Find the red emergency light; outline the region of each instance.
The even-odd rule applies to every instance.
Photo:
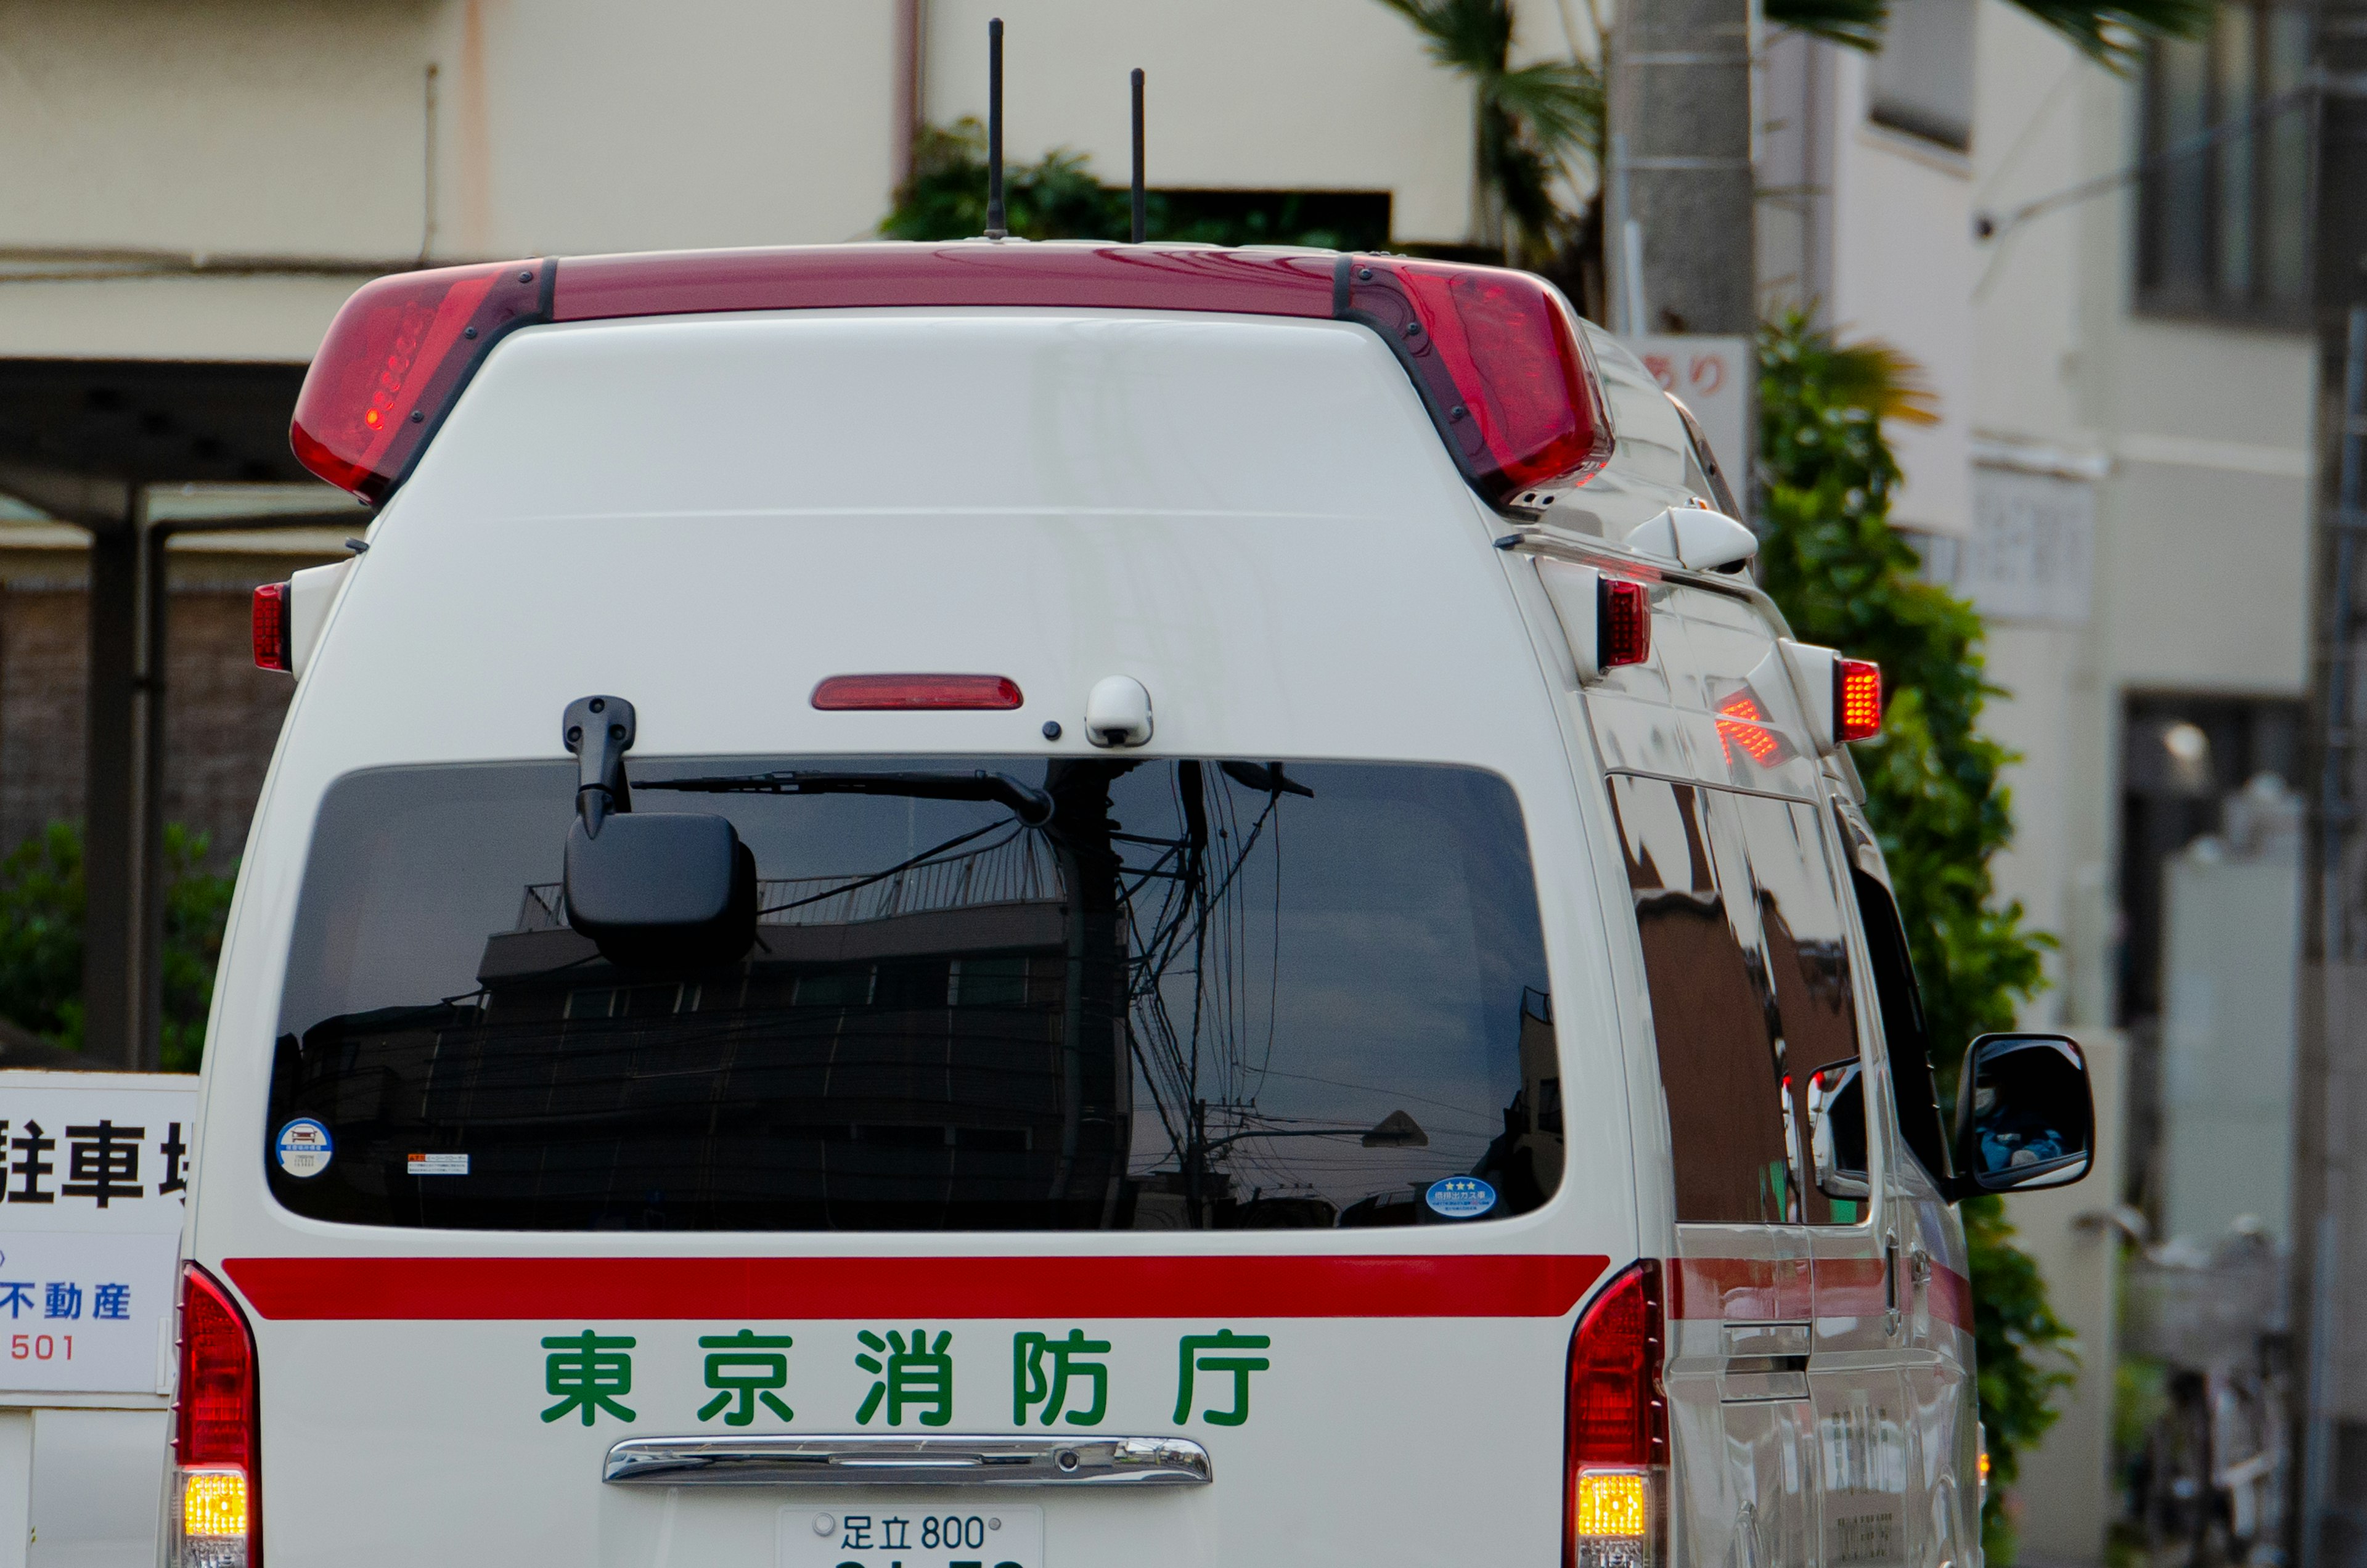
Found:
[[[262,584],[254,590],[252,606],[252,638],[254,661],[258,668],[285,672],[292,671],[292,655],[288,581]]]
[[[393,275],[363,286],[335,317],[300,390],[290,439],[300,463],[331,483],[378,502],[403,480],[483,358],[505,333],[526,324],[668,314],[835,308],[997,306],[1207,311],[1360,321],[1382,336],[1408,372],[1467,480],[1492,504],[1546,484],[1580,483],[1610,459],[1614,440],[1608,401],[1573,312],[1557,290],[1535,276],[1506,269],[1364,254],[1085,243],[1025,244],[967,241],[637,254],[477,265]]]
[[[1880,668],[1875,662],[1843,658],[1834,660],[1834,694],[1835,728],[1838,738],[1844,742],[1868,739],[1879,732],[1882,719],[1882,687]]]

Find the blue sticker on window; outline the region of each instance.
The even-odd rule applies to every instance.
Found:
[[[1451,1219],[1469,1219],[1483,1215],[1494,1207],[1499,1195],[1489,1183],[1477,1177],[1458,1176],[1441,1179],[1431,1185],[1426,1193],[1427,1205],[1439,1215]]]
[[[283,1124],[275,1142],[278,1165],[289,1175],[300,1178],[312,1178],[327,1168],[334,1156],[334,1141],[326,1125],[311,1118],[299,1118]]]

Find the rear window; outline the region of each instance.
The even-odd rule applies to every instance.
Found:
[[[762,916],[747,959],[704,972],[617,971],[568,925],[558,879],[577,778],[572,762],[404,768],[349,774],[324,799],[304,880],[273,1069],[265,1160],[275,1196],[301,1215],[378,1225],[550,1230],[913,1230],[1288,1228],[1478,1222],[1535,1209],[1560,1180],[1562,1095],[1526,838],[1512,791],[1492,773],[1435,765],[1045,758],[634,760],[636,807],[725,814],[757,858]],[[845,773],[1002,773],[1054,802],[1040,829],[995,802],[843,794],[659,793],[663,782],[819,769]]]

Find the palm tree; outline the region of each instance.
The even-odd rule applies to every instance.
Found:
[[[1540,270],[1551,266],[1578,232],[1580,220],[1564,207],[1555,187],[1584,167],[1600,169],[1603,130],[1603,84],[1596,65],[1580,60],[1546,61],[1513,69],[1508,62],[1515,19],[1511,0],[1381,0],[1405,17],[1422,35],[1432,59],[1469,80],[1475,88],[1474,241],[1518,265]]]

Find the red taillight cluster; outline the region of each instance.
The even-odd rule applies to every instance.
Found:
[[[518,324],[677,313],[835,308],[980,306],[1191,310],[1361,321],[1382,334],[1408,369],[1467,478],[1492,504],[1547,483],[1581,481],[1610,458],[1614,441],[1608,402],[1572,311],[1553,287],[1524,272],[1394,257],[1141,245],[1009,244],[967,242],[660,254],[466,265],[397,275],[365,285],[338,313],[303,384],[290,436],[299,461],[324,479],[375,502],[401,483],[488,350]]]
[[[1839,739],[1845,742],[1868,739],[1879,732],[1882,720],[1882,689],[1880,667],[1874,662],[1843,658],[1834,660],[1834,698],[1835,731]]]
[[[255,1342],[241,1309],[214,1278],[197,1264],[184,1265],[180,1317],[179,1375],[174,1418],[175,1477],[169,1568],[261,1568],[259,1393]]]
[[[1648,1568],[1655,1561],[1669,1444],[1667,1403],[1660,1381],[1666,1348],[1659,1263],[1644,1258],[1607,1284],[1582,1314],[1572,1338],[1568,1369],[1564,1568]]]
[[[1650,657],[1652,618],[1646,584],[1606,575],[1602,579],[1598,612],[1598,665],[1603,669],[1648,662]]]
[[[253,593],[252,620],[253,657],[257,668],[285,672],[293,670],[289,611],[289,584],[284,581],[258,586]]]
[[[823,680],[813,691],[810,703],[815,709],[829,711],[1005,710],[1020,707],[1025,700],[1017,683],[1004,677],[986,675],[935,674],[843,675]]]
[[[466,265],[397,275],[365,285],[340,309],[301,387],[289,436],[298,461],[326,481],[372,501],[382,500],[403,478],[480,361],[500,337],[518,324],[549,319],[552,266],[544,261]]]

